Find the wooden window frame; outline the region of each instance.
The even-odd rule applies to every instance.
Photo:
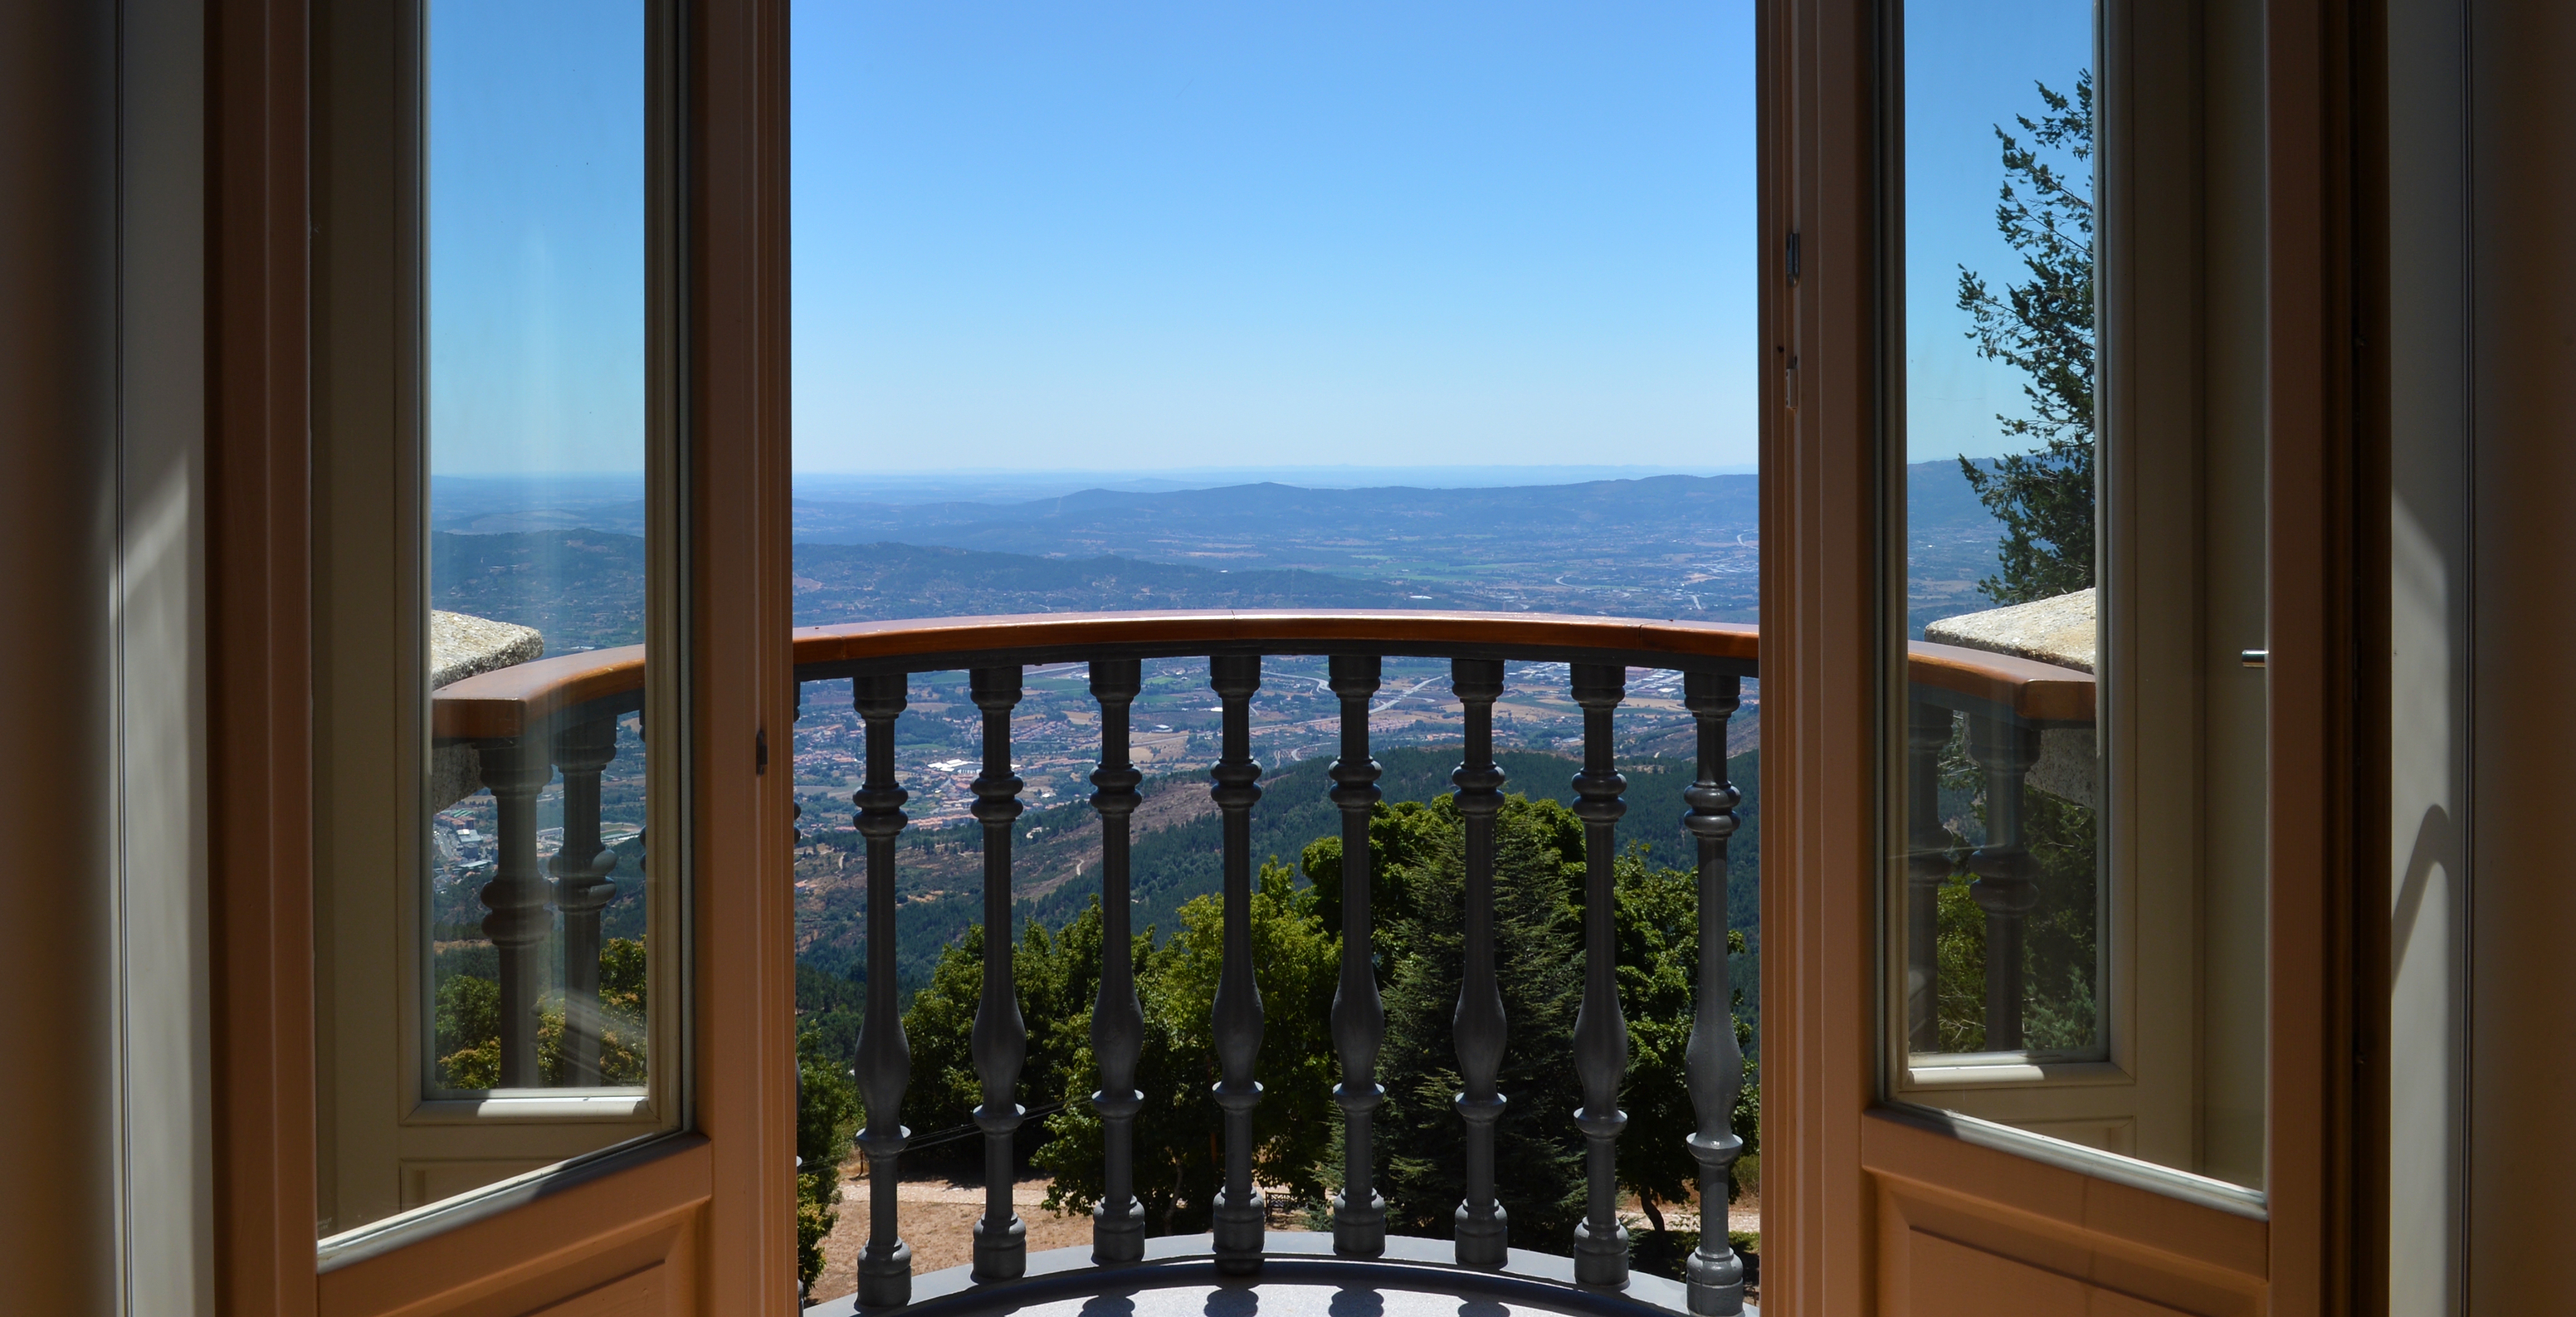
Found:
[[[691,486],[684,553],[693,604],[686,628],[693,929],[688,947],[691,1131],[599,1159],[456,1227],[323,1273],[316,1267],[311,800],[311,231],[312,26],[307,7],[275,0],[223,0],[210,15],[211,411],[208,584],[217,1298],[229,1313],[580,1312],[633,1303],[671,1313],[785,1311],[795,1304],[790,774],[762,772],[756,746],[793,725],[788,558],[787,6],[784,0],[697,0],[683,18],[683,331],[692,345],[681,384]]]
[[[2364,1022],[2353,967],[2364,933],[2354,894],[2385,869],[2367,769],[2385,729],[2364,715],[2374,690],[2366,648],[2380,523],[2360,514],[2374,450],[2357,421],[2351,351],[2350,133],[2365,108],[2351,87],[2348,15],[2317,0],[2281,0],[2254,7],[2261,155],[2256,284],[2265,312],[2255,366],[2267,443],[2269,997],[2264,1219],[2253,1218],[1967,1139],[1884,1104],[1880,898],[1889,751],[1887,644],[1892,468],[1881,407],[1902,352],[1881,309],[1879,26],[1896,0],[1766,0],[1760,8],[1762,314],[1772,389],[1763,419],[1765,773],[1764,1311],[1792,1315],[1961,1310],[1912,1293],[1909,1240],[1942,1238],[2198,1311],[2321,1314],[2349,1311],[2369,1293],[2356,1279],[2354,1202],[2374,1163],[2357,1145],[2355,1031]],[[2173,8],[2125,10],[2132,24],[2177,21]],[[1802,269],[1792,286],[1782,249],[1798,234]]]

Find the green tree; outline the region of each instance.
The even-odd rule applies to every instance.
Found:
[[[1999,605],[2028,602],[2087,588],[2094,583],[2095,290],[2094,219],[2090,165],[2093,148],[2094,83],[2089,69],[2080,74],[2072,98],[2038,84],[2043,112],[2016,118],[2030,144],[1996,127],[2005,176],[1996,215],[1999,231],[2022,259],[2024,277],[1994,293],[1983,276],[1960,266],[1956,305],[1972,317],[1968,335],[1981,357],[2010,364],[2024,374],[2029,417],[1997,417],[2008,437],[2037,440],[2037,447],[1987,465],[1959,457],[1967,483],[2003,526],[1998,575],[1981,579],[1978,587]]]
[[[822,1050],[844,1070],[855,1067],[864,1016],[866,986],[863,978],[830,973],[800,961],[796,968],[795,1009],[802,1029],[817,1033]]]
[[[1147,1029],[1136,1082],[1147,1103],[1136,1120],[1135,1189],[1154,1234],[1189,1233],[1206,1228],[1222,1169],[1222,1115],[1211,1095],[1219,1076],[1210,1015],[1222,970],[1223,907],[1220,899],[1202,895],[1181,907],[1181,929],[1160,949],[1151,948],[1152,930],[1139,938],[1138,987]],[[1329,1040],[1329,1008],[1339,956],[1339,940],[1324,931],[1313,888],[1298,890],[1293,870],[1274,861],[1261,866],[1249,910],[1255,980],[1263,1001],[1264,1027],[1256,1068],[1265,1092],[1254,1118],[1256,1179],[1310,1205],[1320,1201],[1325,1187],[1320,1166],[1333,1148],[1330,1090],[1337,1075]],[[1054,1175],[1047,1205],[1057,1211],[1089,1211],[1102,1196],[1103,1125],[1087,1101],[1076,1100],[1048,1118],[1049,1141],[1035,1160]],[[1068,1048],[1062,1091],[1085,1099],[1097,1086],[1097,1068],[1087,1040],[1089,998],[1065,1029],[1083,1031],[1078,1045]],[[1096,918],[1090,943],[1099,945]]]
[[[2033,788],[2025,795],[2025,837],[2036,864],[2037,902],[2024,921],[2023,1043],[2032,1050],[2077,1051],[2093,1045],[2098,1034],[2093,984],[2097,970],[2096,814],[2088,808]],[[1950,1052],[1985,1051],[1985,916],[1972,897],[1967,841],[1953,831],[1954,871],[1936,893],[1935,1025],[1938,1050]]]
[[[975,924],[945,950],[903,1017],[912,1059],[912,1079],[904,1100],[904,1123],[916,1132],[916,1144],[904,1154],[907,1169],[944,1168],[960,1173],[978,1173],[984,1162],[984,1137],[973,1127],[973,1111],[982,1101],[982,1085],[972,1064],[971,1037],[983,983],[984,926]],[[1063,1072],[1070,1059],[1066,1049],[1080,1042],[1096,989],[1100,940],[1098,915],[1092,910],[1059,935],[1032,919],[1014,950],[1011,974],[1028,1041],[1018,1083],[1019,1103],[1031,1113],[1014,1141],[1017,1158],[1027,1158],[1045,1139],[1042,1120],[1064,1101]]]
[[[496,1088],[500,1077],[499,988],[491,969],[462,971],[441,977],[433,1001],[433,1044],[442,1086],[459,1091]],[[599,992],[601,1004],[601,1083],[612,1086],[636,1086],[645,1083],[645,950],[640,940],[611,939],[602,947]],[[563,1001],[559,993],[539,1003],[538,1058],[542,1083],[552,1086],[566,1082]]]
[[[1996,296],[1981,277],[1961,266],[1957,305],[1972,316],[1970,336],[1980,355],[2021,371],[2029,417],[1997,417],[2008,437],[2037,440],[2037,447],[1984,466],[1960,457],[1963,475],[2002,527],[1999,574],[1978,584],[1998,605],[2031,602],[2091,587],[2096,576],[2095,435],[2096,324],[2093,196],[2094,82],[2089,69],[2079,74],[2072,97],[2038,84],[2041,113],[2016,118],[2029,143],[1996,127],[2004,175],[1996,218],[1998,229],[2022,259],[2024,276]],[[2026,1045],[2038,1050],[2076,1050],[2096,1040],[2096,819],[2092,809],[2033,789],[2025,799],[2024,840],[2039,863],[2039,903],[2025,923],[2023,1023]],[[1961,869],[1939,891],[1936,907],[1936,1030],[1943,1050],[1983,1050],[1983,915],[1968,892],[1972,875]],[[1944,756],[1944,780],[1973,791],[1983,787],[1955,740]],[[1963,862],[1967,842],[1953,834]]]
[[[1581,922],[1570,893],[1581,877],[1581,825],[1562,804],[1509,795],[1496,819],[1495,942],[1508,1039],[1498,1085],[1509,1103],[1496,1131],[1497,1198],[1507,1210],[1513,1245],[1564,1254],[1584,1208],[1583,1146],[1571,1123],[1582,1096],[1569,1056],[1582,979]],[[1378,1076],[1388,1093],[1376,1120],[1390,1230],[1447,1238],[1463,1193],[1464,1129],[1452,1101],[1461,1088],[1451,1030],[1463,974],[1464,845],[1454,804],[1445,796],[1422,806],[1399,806],[1418,837],[1426,824],[1434,844],[1409,864],[1390,863],[1386,871],[1411,893],[1410,908],[1385,924],[1387,1036]]]
[[[862,1121],[862,1105],[854,1083],[824,1048],[817,1033],[805,1029],[798,1036],[797,1150],[799,1161],[797,1181],[798,1264],[800,1285],[810,1285],[825,1265],[820,1246],[837,1221],[835,1204],[839,1182],[839,1168]]]
[[[1687,1050],[1693,1022],[1698,966],[1697,877],[1695,871],[1653,866],[1648,848],[1639,845],[1617,859],[1618,967],[1622,1005],[1629,1021],[1631,1063],[1622,1101],[1631,1119],[1618,1145],[1618,1175],[1622,1186],[1636,1193],[1652,1233],[1634,1243],[1636,1266],[1677,1279],[1698,1235],[1670,1230],[1659,1206],[1663,1203],[1691,1203],[1696,1199],[1698,1164],[1685,1150],[1699,1123],[1688,1089]],[[1731,1130],[1744,1141],[1743,1157],[1759,1153],[1759,1099],[1757,1077],[1748,1064],[1731,1115]],[[1754,1030],[1742,1009],[1742,992],[1729,990],[1738,1049],[1751,1056]],[[1729,931],[1729,954],[1740,956],[1746,949],[1742,932]],[[1731,1169],[1727,1200],[1736,1196]]]
[[[1498,819],[1497,939],[1510,1037],[1501,1087],[1510,1100],[1497,1150],[1514,1241],[1529,1247],[1564,1249],[1583,1206],[1582,1143],[1570,1120],[1580,1096],[1568,1063],[1582,974],[1581,927],[1584,839],[1581,823],[1559,802],[1512,796]],[[1462,968],[1463,839],[1452,801],[1382,803],[1371,821],[1371,849],[1390,1040],[1379,1071],[1390,1097],[1378,1120],[1383,1182],[1397,1229],[1446,1236],[1460,1195],[1464,1136],[1450,1099],[1459,1086],[1449,1028]],[[1685,1063],[1697,969],[1697,882],[1693,871],[1658,867],[1642,845],[1617,859],[1617,965],[1632,1054],[1621,1103],[1632,1119],[1620,1142],[1619,1179],[1646,1204],[1656,1232],[1638,1243],[1637,1266],[1676,1275],[1696,1236],[1664,1228],[1658,1203],[1692,1200],[1697,1164],[1682,1149],[1696,1127]],[[1333,836],[1308,845],[1302,857],[1328,928],[1339,928],[1340,839]],[[1758,1148],[1759,1090],[1749,1069],[1733,1119],[1750,1152]],[[1736,992],[1738,1043],[1750,1054],[1753,1031]],[[1742,934],[1730,933],[1730,949],[1745,951]]]
[[[2098,1041],[2094,984],[2098,971],[2098,818],[2093,808],[2029,787],[2023,797],[2024,842],[2036,864],[2037,901],[2024,922],[2024,1044],[2033,1050],[2077,1051]],[[1942,796],[1951,822],[1944,828],[1951,870],[1936,893],[1935,1026],[1938,1051],[1985,1051],[1984,984],[1985,916],[1972,897],[1974,842],[1968,828],[1982,829],[1986,813],[1983,773],[1967,755],[1963,723],[1939,756]]]

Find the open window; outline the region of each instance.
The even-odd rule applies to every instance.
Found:
[[[1889,414],[1903,455],[1903,820],[1890,890],[1890,1098],[2191,1174],[2219,1200],[2257,1205],[2263,1180],[2265,1013],[2264,435],[2258,412],[2205,392],[2191,346],[2202,337],[2172,293],[2192,280],[2193,253],[2167,236],[2190,223],[2191,188],[2147,182],[2162,154],[2188,152],[2187,115],[2135,113],[2163,88],[2139,85],[2136,62],[2097,69],[2097,7],[2083,1],[2022,5],[2004,22],[1989,6],[1908,3],[1895,56],[1891,325],[1902,331],[1903,375]],[[2008,696],[1946,678],[1961,665],[2033,665]],[[2239,331],[2260,309],[2213,324],[2212,338]]]
[[[686,718],[674,662],[684,593],[673,548],[684,496],[676,446],[668,176],[669,10],[645,5],[514,6],[439,0],[398,15],[331,14],[345,53],[366,27],[395,76],[352,88],[340,128],[381,125],[414,150],[381,155],[344,130],[326,175],[317,461],[316,993],[319,1222],[325,1256],[450,1200],[603,1149],[680,1127],[685,1069],[679,1020],[687,854],[647,843],[680,835],[683,762],[647,737]],[[578,504],[497,524],[481,511],[496,489],[541,485],[572,472],[609,475],[621,502]]]

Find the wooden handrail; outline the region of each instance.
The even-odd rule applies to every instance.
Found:
[[[619,696],[640,696],[644,682],[644,646],[632,645],[586,651],[495,669],[459,680],[432,692],[433,737],[439,741],[512,740],[570,710]]]
[[[896,669],[937,670],[1011,653],[1049,662],[1102,655],[1168,657],[1220,651],[1277,653],[1363,651],[1385,654],[1622,662],[1639,667],[1707,667],[1758,676],[1759,632],[1754,625],[1525,613],[1476,613],[1394,610],[1207,610],[1071,613],[916,619],[797,628],[792,648],[799,676],[808,679]],[[441,741],[509,739],[572,709],[642,690],[643,647],[625,646],[544,659],[467,677],[433,693],[433,733]],[[2018,718],[2037,723],[2083,723],[2094,718],[2095,680],[2089,673],[2012,656],[1916,641],[1909,646],[1910,681],[2008,709]]]

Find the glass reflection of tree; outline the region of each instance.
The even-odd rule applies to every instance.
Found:
[[[2024,137],[1995,128],[2004,173],[1996,214],[1997,229],[2022,259],[2022,275],[1996,291],[1980,273],[1960,266],[1957,305],[1971,316],[1969,336],[1979,355],[2022,371],[2028,416],[1996,416],[2006,436],[2037,444],[1987,463],[1959,457],[1964,478],[2001,527],[1997,573],[1979,581],[1979,589],[1998,605],[2027,603],[2091,588],[2095,581],[2095,268],[2092,182],[2094,82],[2090,70],[2079,72],[2072,97],[2035,83],[2042,110],[2016,119]],[[2033,788],[2027,796],[2026,837],[2039,866],[2040,904],[2029,916],[2025,934],[2024,1043],[2033,1051],[2081,1051],[2097,1040],[2097,830],[2094,809]],[[1941,887],[1937,917],[1936,1029],[1940,1051],[1983,1051],[1984,915],[1970,896],[1964,869]],[[1983,780],[1957,734],[1940,759],[1945,792],[1977,793]],[[1963,859],[1970,840],[1954,831],[1949,840]]]

